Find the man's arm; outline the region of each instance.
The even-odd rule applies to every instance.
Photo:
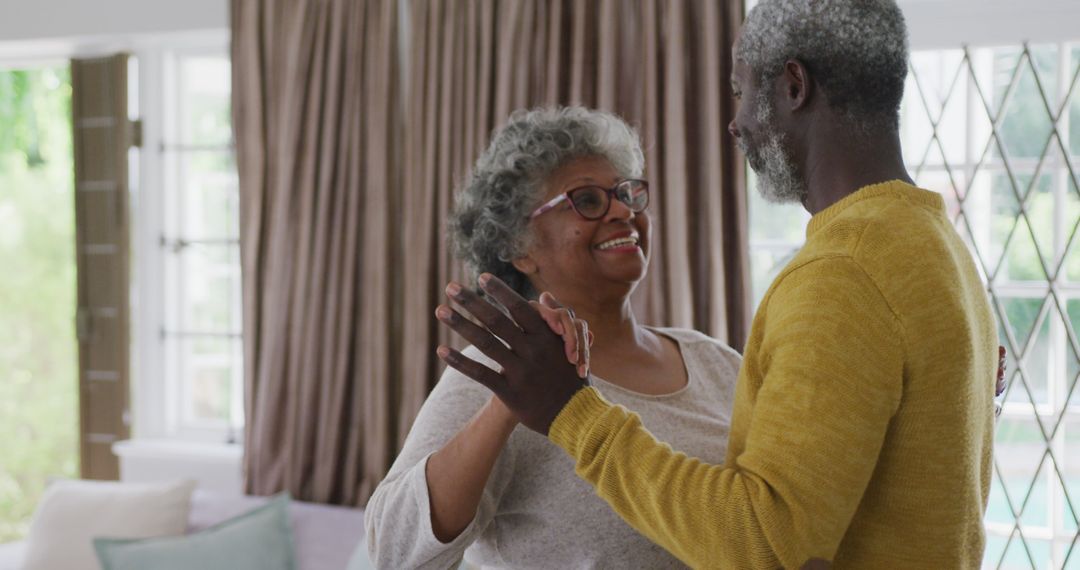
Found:
[[[765,377],[752,409],[737,409],[735,414],[753,414],[742,451],[727,468],[692,459],[655,439],[641,424],[637,416],[606,402],[593,390],[581,390],[552,423],[549,437],[576,458],[576,470],[632,526],[692,566],[797,568],[814,559],[832,560],[873,473],[889,421],[897,408],[902,386],[904,345],[898,321],[870,279],[848,258],[815,261],[796,270],[777,286],[767,304],[766,329],[757,361],[743,364],[760,368]]]
[[[847,257],[814,261],[789,273],[765,302],[765,334],[755,360],[743,362],[754,373],[741,376],[764,377],[754,403],[744,402],[746,386],[738,388],[736,414],[752,414],[744,440],[741,453],[725,468],[689,458],[656,441],[635,416],[606,402],[577,378],[572,366],[563,366],[560,343],[523,300],[495,278],[482,275],[481,286],[507,308],[513,322],[467,290],[451,285],[450,297],[479,319],[486,331],[455,314],[442,321],[477,346],[503,367],[500,374],[444,346],[438,352],[448,364],[493,390],[527,427],[549,436],[576,459],[577,470],[628,523],[690,565],[705,567],[801,567],[814,560],[832,560],[874,471],[887,427],[898,405],[902,387],[904,347],[901,325],[869,277]]]

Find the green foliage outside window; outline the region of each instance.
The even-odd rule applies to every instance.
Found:
[[[74,326],[76,295],[76,267],[74,253],[74,198],[72,186],[71,87],[68,66],[13,71],[0,70],[0,543],[22,538],[40,496],[50,479],[78,476],[77,347]]]

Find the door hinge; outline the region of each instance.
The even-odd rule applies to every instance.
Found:
[[[128,138],[131,147],[141,148],[143,140],[143,123],[141,119],[137,119],[128,122]]]
[[[76,330],[77,340],[80,342],[85,342],[89,341],[91,334],[91,315],[89,309],[85,307],[78,307],[76,314]]]

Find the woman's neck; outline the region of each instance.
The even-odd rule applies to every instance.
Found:
[[[586,321],[594,335],[594,342],[590,350],[591,371],[598,377],[631,391],[648,394],[669,394],[687,385],[688,374],[677,346],[672,340],[667,340],[637,323],[629,298],[629,291],[612,293],[606,296],[594,289],[584,296],[550,291],[565,306],[572,307],[577,317]]]
[[[594,343],[591,349],[592,359],[601,358],[612,352],[624,352],[645,347],[647,342],[645,336],[651,334],[637,323],[628,296],[608,301],[589,298],[561,297],[555,292],[555,297],[565,306],[572,307],[577,318],[586,321],[594,336]]]

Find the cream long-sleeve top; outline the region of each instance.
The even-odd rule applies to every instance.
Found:
[[[398,458],[371,498],[366,511],[367,544],[372,562],[380,569],[451,568],[464,558],[472,565],[495,568],[679,568],[684,565],[623,522],[587,483],[574,474],[574,460],[548,439],[518,425],[498,459],[482,495],[475,518],[455,540],[443,544],[433,534],[425,466],[431,454],[443,447],[489,399],[490,391],[449,367],[423,406]],[[709,463],[723,463],[726,452],[736,380],[740,364],[740,355],[721,343],[691,329],[652,329],[678,342],[689,381],[684,388],[666,395],[647,395],[627,390],[595,376],[592,383],[606,399],[637,412],[655,436],[676,446],[678,450]],[[471,346],[464,353],[477,360],[496,366]]]

